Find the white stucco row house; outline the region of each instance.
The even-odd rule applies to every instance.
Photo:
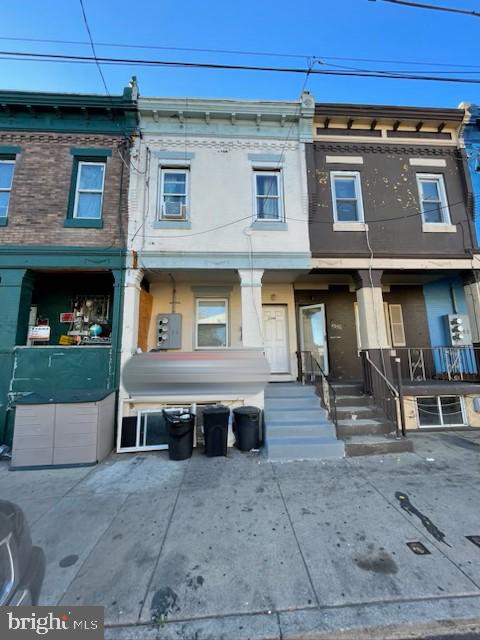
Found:
[[[140,347],[144,353],[159,349],[164,354],[189,354],[201,360],[203,354],[247,349],[264,353],[270,364],[270,380],[296,380],[298,340],[293,283],[311,270],[308,222],[307,174],[305,164],[305,143],[312,140],[314,98],[306,92],[298,102],[264,102],[235,100],[138,98],[140,134],[134,147],[130,182],[128,244],[130,269],[127,273],[123,329],[122,360],[124,364]],[[174,385],[162,385],[157,394],[140,395],[123,387],[120,393],[118,450],[164,447],[155,437],[155,417],[163,406],[218,401],[231,405],[250,404],[263,407],[263,392],[255,395],[214,391],[177,395]]]

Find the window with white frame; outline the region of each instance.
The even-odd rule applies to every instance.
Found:
[[[104,187],[105,171],[105,162],[78,161],[77,176],[73,217],[81,219],[101,219]]]
[[[425,428],[434,427],[464,426],[466,423],[462,396],[432,396],[430,397],[416,397],[419,426]]]
[[[360,173],[348,171],[336,171],[331,173],[331,181],[333,208],[335,222],[345,222],[349,223],[356,222],[363,222],[364,220]]]
[[[255,216],[257,220],[274,221],[283,221],[282,203],[281,171],[263,170],[254,170],[255,202]]]
[[[215,298],[204,298],[196,300],[196,324],[195,335],[196,348],[204,348],[208,349],[225,348],[228,344],[228,300]]]
[[[160,189],[159,220],[184,220],[187,218],[188,204],[188,170],[184,169],[162,168],[160,174]]]
[[[439,174],[417,174],[417,179],[420,202],[423,222],[429,224],[450,224],[450,219],[446,194],[443,176]]]
[[[0,159],[0,218],[6,218],[8,215],[8,210],[11,190],[12,186],[14,169],[15,165],[15,160],[4,160]]]

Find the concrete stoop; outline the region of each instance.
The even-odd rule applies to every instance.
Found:
[[[271,383],[266,387],[264,416],[265,424],[265,451],[269,459],[285,461],[290,460],[309,459],[342,458],[345,454],[345,447],[342,441],[337,440],[334,425],[329,419],[326,410],[320,406],[320,399],[316,394],[313,386],[296,383]]]
[[[383,418],[381,413],[374,404],[372,398],[363,394],[362,384],[355,382],[334,382],[333,386],[337,395],[338,437],[344,441],[346,457],[391,454],[413,451],[413,442],[405,438],[397,439],[389,424]]]

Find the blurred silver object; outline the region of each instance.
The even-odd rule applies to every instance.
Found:
[[[146,396],[187,396],[203,394],[214,395],[251,395],[261,392],[267,384],[270,373],[269,365],[262,350],[256,349],[227,350],[206,350],[191,352],[154,352],[135,354],[127,361],[123,368],[123,385],[131,397]]]

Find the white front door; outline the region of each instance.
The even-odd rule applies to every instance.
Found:
[[[264,345],[265,355],[270,365],[271,373],[289,373],[289,355],[288,342],[287,319],[287,307],[282,305],[263,305],[263,323]]]

